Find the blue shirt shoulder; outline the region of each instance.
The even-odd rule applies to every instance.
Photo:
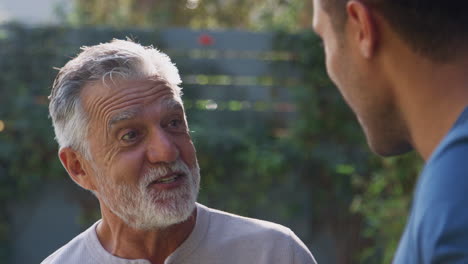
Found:
[[[436,149],[426,165],[418,181],[409,220],[395,256],[394,263],[468,263],[468,157],[468,107],[459,118],[453,127]]]

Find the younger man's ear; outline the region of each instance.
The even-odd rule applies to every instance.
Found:
[[[59,149],[59,157],[64,167],[67,171],[71,178],[79,185],[84,188],[88,190],[92,190],[92,191],[96,190],[93,178],[91,174],[90,175],[89,161],[85,160],[81,154],[75,150],[69,147]]]
[[[378,41],[378,32],[376,23],[375,18],[372,13],[370,8],[360,1],[354,0],[349,0],[346,7],[350,29],[352,33],[353,40],[357,42],[359,50],[362,56],[368,59],[372,57],[377,47]]]

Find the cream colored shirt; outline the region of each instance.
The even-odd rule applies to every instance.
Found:
[[[311,264],[316,263],[311,253],[299,238],[289,229],[283,226],[265,221],[243,217],[208,208],[197,203],[197,219],[194,229],[187,239],[165,260],[164,264],[213,264],[217,263],[230,264],[244,264],[248,263],[263,264],[277,263],[282,264]],[[148,260],[140,259],[133,260],[116,257],[105,250],[99,242],[96,232],[96,227],[99,221],[44,260],[42,264],[132,264],[151,264]]]

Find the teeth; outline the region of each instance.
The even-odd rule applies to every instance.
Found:
[[[178,177],[178,175],[174,175],[174,176],[167,178],[156,181],[159,183],[170,183],[175,181]]]

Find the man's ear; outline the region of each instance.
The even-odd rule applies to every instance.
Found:
[[[376,22],[371,10],[371,9],[364,4],[360,1],[356,0],[352,0],[347,3],[346,7],[348,18],[348,24],[351,35],[352,41],[357,41],[358,48],[362,56],[368,59],[373,56],[378,44],[378,34]]]
[[[67,171],[71,178],[79,185],[84,188],[88,190],[96,190],[93,177],[90,173],[89,162],[85,160],[81,154],[70,147],[66,147],[59,150],[59,157],[64,167]]]

